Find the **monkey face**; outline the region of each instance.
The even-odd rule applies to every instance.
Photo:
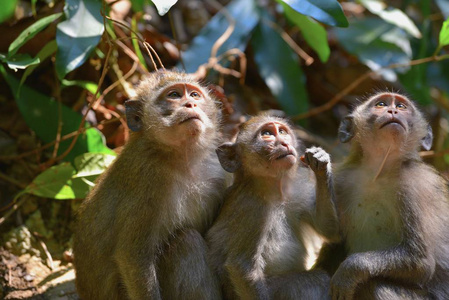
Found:
[[[296,164],[297,160],[297,153],[295,149],[295,141],[290,129],[287,125],[280,122],[271,121],[262,125],[256,133],[255,139],[255,143],[250,145],[249,153],[257,154],[262,163],[270,167],[279,168],[289,168]]]
[[[349,142],[354,136],[365,151],[377,153],[383,148],[388,148],[393,147],[392,150],[399,150],[403,153],[414,151],[421,145],[425,149],[430,149],[433,137],[431,128],[428,125],[421,113],[407,97],[394,93],[387,92],[376,94],[363,104],[359,105],[352,114],[345,118],[342,122],[339,129],[339,137],[342,142]]]
[[[217,154],[221,164],[226,171],[231,172],[236,172],[240,170],[247,174],[260,177],[277,177],[288,172],[292,171],[297,164],[297,159],[298,155],[296,150],[297,142],[292,130],[289,125],[280,118],[268,116],[258,116],[251,119],[242,125],[238,135],[236,143],[226,143],[220,146],[217,150]]]
[[[373,127],[372,129],[382,134],[403,135],[408,133],[409,129],[409,123],[414,112],[414,108],[410,101],[402,96],[393,94],[382,94],[370,101],[368,105],[368,108],[370,116],[367,120],[367,123]]]

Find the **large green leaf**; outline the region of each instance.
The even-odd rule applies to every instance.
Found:
[[[439,36],[439,48],[441,48],[447,45],[449,45],[449,18],[443,23]]]
[[[11,43],[8,49],[8,56],[13,56],[20,48],[22,46],[28,41],[33,38],[36,34],[43,30],[44,28],[57,19],[63,14],[61,13],[57,13],[46,17],[39,20],[27,28]]]
[[[394,63],[407,64],[410,60],[411,53],[409,41],[403,36],[399,30],[391,24],[387,23],[381,19],[375,18],[367,18],[352,22],[350,27],[346,29],[334,29],[340,44],[349,52],[357,56],[359,60],[373,70],[376,70]],[[397,78],[396,71],[406,71],[406,68],[399,70],[383,70],[381,73],[386,80],[395,81]]]
[[[58,118],[58,103],[49,97],[34,90],[25,85],[21,87],[20,93],[17,93],[19,88],[19,81],[5,71],[3,66],[0,65],[0,72],[7,82],[16,98],[17,105],[23,117],[30,128],[34,130],[40,139],[47,143],[54,141],[56,137],[59,119]],[[71,152],[66,156],[65,160],[72,160],[76,156],[86,152],[90,152],[113,153],[113,151],[106,147],[104,143],[104,137],[101,132],[94,128],[90,128],[85,131],[85,133],[79,136]],[[81,121],[81,115],[62,104],[62,135],[68,134],[77,130]],[[72,140],[67,140],[60,143],[58,154],[63,153],[69,146]],[[86,127],[90,126],[86,123]]]
[[[2,2],[2,8],[0,11],[0,23],[1,23],[6,20],[13,16],[16,6],[18,0],[8,0]]]
[[[102,17],[100,13],[102,5],[101,0],[66,0],[66,4],[64,8],[67,20],[58,24],[56,35],[56,39],[58,46],[58,51],[56,57],[56,69],[59,79],[64,78],[66,74],[83,64],[99,42],[103,32],[104,28]]]
[[[308,108],[308,98],[305,86],[305,77],[299,65],[297,56],[277,32],[265,22],[261,21],[255,29],[251,43],[254,50],[254,58],[259,70],[259,73],[262,77],[274,96],[276,97],[284,111],[289,115],[293,115],[306,112]]]
[[[333,26],[344,27],[348,27],[348,22],[338,1],[336,0],[277,0],[282,1],[298,12],[304,15],[309,16],[323,23]]]
[[[106,170],[108,166],[112,164],[116,157],[115,155],[106,154],[102,153],[86,153],[77,157],[76,156],[74,163],[77,170],[75,177],[84,177],[100,175],[102,173]]]
[[[192,41],[189,47],[182,55],[185,66],[187,72],[193,72],[197,70],[199,66],[207,62],[211,54],[211,50],[214,44],[217,40],[225,31],[229,27],[229,22],[222,12],[216,14]],[[254,0],[232,0],[226,7],[227,12],[236,22],[234,30],[232,34],[229,38],[221,47],[218,52],[218,55],[232,48],[237,48],[243,51],[246,47],[252,31],[256,25],[260,18]],[[182,67],[180,64],[178,68]]]
[[[421,38],[422,36],[419,30],[413,22],[405,13],[400,10],[395,8],[391,8],[387,9],[387,5],[383,2],[378,0],[360,0],[361,4],[365,7],[372,13],[377,15],[383,19],[387,22],[393,24],[398,27],[403,29],[416,38]]]
[[[159,15],[162,16],[166,14],[169,10],[178,0],[152,0],[152,1],[156,7]]]
[[[293,23],[300,28],[303,36],[306,41],[318,55],[322,62],[326,62],[330,55],[330,50],[327,39],[327,33],[325,29],[318,23],[310,18],[299,13],[294,10],[289,6],[282,2],[284,8],[286,17]]]

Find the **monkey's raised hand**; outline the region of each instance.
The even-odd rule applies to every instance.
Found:
[[[331,164],[330,160],[330,156],[326,151],[319,147],[312,147],[307,149],[306,150],[304,156],[301,157],[301,161],[308,165],[315,173],[323,173],[328,170],[330,169]]]

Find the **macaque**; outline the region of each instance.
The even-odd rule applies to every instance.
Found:
[[[242,124],[235,143],[225,143],[217,149],[218,159],[225,170],[234,174],[234,183],[226,192],[223,206],[216,221],[205,237],[210,247],[210,261],[219,278],[225,299],[327,299],[329,292],[329,277],[324,271],[307,271],[305,264],[308,254],[308,242],[318,233],[329,240],[334,241],[339,239],[338,222],[333,201],[332,179],[330,157],[323,149],[314,147],[307,149],[303,159],[306,165],[300,166],[297,141],[292,129],[283,118],[265,115],[260,115]]]
[[[133,132],[128,143],[112,165],[101,177],[80,208],[75,233],[74,248],[77,290],[83,300],[119,299],[221,299],[219,284],[208,263],[206,242],[202,236],[210,226],[218,212],[225,187],[224,174],[215,153],[220,137],[218,130],[220,118],[219,108],[207,89],[186,74],[170,71],[151,73],[137,88],[137,100],[130,100],[125,103],[128,126]]]
[[[407,97],[396,93],[385,92],[376,94],[360,105],[347,117],[342,121],[339,130],[339,137],[342,142],[352,142],[349,158],[335,171],[335,183],[337,206],[343,238],[343,245],[335,245],[323,251],[318,260],[317,267],[335,264],[332,260],[342,255],[344,260],[337,269],[331,280],[331,292],[333,300],[362,299],[449,299],[449,195],[446,181],[434,169],[423,162],[418,153],[420,146],[429,151],[432,143],[432,132],[421,113]]]

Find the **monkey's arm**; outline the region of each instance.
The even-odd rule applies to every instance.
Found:
[[[124,227],[119,234],[118,242],[113,259],[116,261],[129,299],[161,299],[156,265],[157,257],[157,243],[160,237],[151,232],[142,232],[141,224],[136,224],[130,221]]]
[[[312,211],[310,212],[313,222],[312,224],[316,230],[330,241],[335,242],[340,241],[339,228],[339,224],[334,203],[334,193],[332,172],[330,158],[329,154],[319,147],[313,147],[306,150],[305,155],[305,161],[316,175],[316,185],[315,189],[316,201]]]
[[[420,286],[426,283],[431,277],[435,269],[435,261],[432,253],[433,245],[432,238],[428,235],[429,229],[425,228],[425,216],[420,215],[421,211],[416,199],[400,199],[401,207],[401,215],[403,226],[403,241],[397,246],[386,250],[362,252],[350,255],[340,266],[331,281],[331,292],[334,300],[347,299],[352,299],[357,285],[364,282],[374,277],[379,277],[396,280],[403,282]]]

